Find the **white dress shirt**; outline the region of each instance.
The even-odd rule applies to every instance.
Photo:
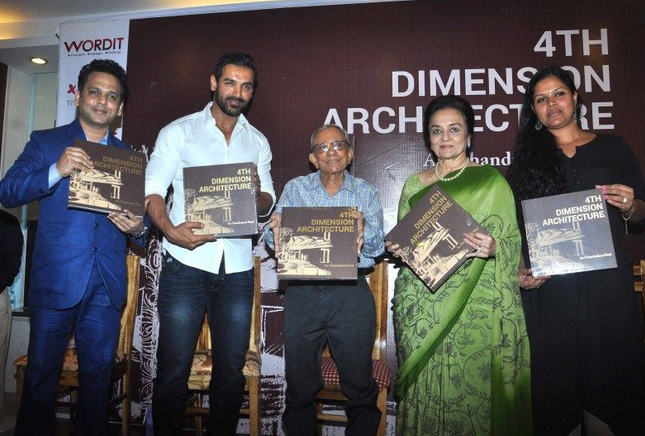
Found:
[[[239,116],[228,145],[211,112],[212,101],[202,111],[188,115],[172,122],[160,131],[152,154],[146,169],[145,195],[158,194],[164,199],[171,184],[174,190],[172,205],[169,215],[172,224],[178,225],[185,221],[184,204],[183,168],[187,167],[248,162],[256,163],[262,191],[270,194],[275,204],[275,193],[270,173],[272,154],[266,137],[251,125],[243,115]],[[233,273],[252,269],[252,237],[230,238],[219,238],[213,242],[208,242],[191,251],[171,243],[164,237],[163,246],[173,257],[186,265],[217,274],[224,254],[226,273]]]

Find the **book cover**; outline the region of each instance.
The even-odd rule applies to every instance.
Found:
[[[145,211],[144,197],[145,156],[141,153],[135,151],[104,145],[83,140],[75,139],[74,146],[81,148],[87,153],[94,164],[93,170],[89,171],[74,170],[70,175],[68,198],[68,207],[82,209],[102,213],[108,213],[127,209],[139,217],[143,217]]]
[[[466,260],[465,256],[476,250],[464,242],[463,233],[476,232],[488,234],[487,230],[438,186],[434,185],[429,190],[397,225],[386,235],[385,239],[397,244],[402,249],[401,258],[434,293]]]
[[[284,207],[282,211],[280,234],[280,250],[278,258],[278,279],[284,279],[343,280],[357,280],[357,223],[354,217],[354,208],[348,207]]]
[[[201,229],[194,230],[194,234],[212,234],[221,237],[233,237],[258,234],[255,192],[253,180],[253,163],[241,163],[188,167],[183,169],[184,181],[185,213],[186,221],[202,222],[205,226]]]
[[[594,270],[615,268],[617,264],[607,211],[607,206],[599,189],[588,190],[522,201],[522,205],[531,267],[534,276],[555,275]]]

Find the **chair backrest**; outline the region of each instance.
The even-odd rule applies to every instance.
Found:
[[[258,353],[260,352],[261,324],[261,261],[260,257],[254,256],[254,295],[252,308],[251,329],[249,343],[249,350]],[[205,316],[200,333],[197,340],[196,349],[198,351],[210,350],[211,346],[211,336],[207,316]]]
[[[367,275],[368,283],[370,288],[375,302],[376,318],[376,332],[375,341],[372,353],[372,360],[383,360],[387,359],[387,334],[388,288],[388,264],[382,260],[376,264],[371,272]],[[331,357],[331,355],[328,344],[323,351],[323,356],[327,357]]]
[[[134,326],[134,321],[136,313],[139,291],[140,265],[140,257],[136,255],[126,255],[127,275],[127,293],[125,306],[121,315],[120,324],[120,330],[119,339],[117,347],[117,355],[122,356],[129,355],[131,350]]]

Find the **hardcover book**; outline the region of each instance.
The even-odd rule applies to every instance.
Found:
[[[599,189],[588,190],[522,201],[522,205],[531,267],[534,276],[555,275],[594,270],[615,268],[617,264],[609,222],[606,203]]]
[[[186,220],[204,223],[204,228],[194,230],[194,234],[212,234],[221,237],[233,237],[258,234],[255,192],[253,178],[253,163],[241,163],[188,167],[183,169],[184,181],[185,213]]]
[[[90,157],[94,165],[93,169],[89,171],[74,170],[70,175],[68,199],[68,207],[82,209],[102,213],[108,213],[127,209],[141,218],[145,213],[144,198],[145,156],[141,153],[134,151],[95,143],[83,140],[75,139],[74,147],[82,148]]]
[[[476,232],[488,234],[487,230],[482,226],[447,194],[439,186],[435,185],[428,190],[401,221],[386,235],[385,239],[397,244],[402,251],[401,258],[434,293],[465,261],[468,254],[476,250],[464,241],[463,233]]]
[[[282,211],[280,234],[280,249],[278,259],[278,279],[342,280],[357,280],[357,226],[353,207],[284,207]]]

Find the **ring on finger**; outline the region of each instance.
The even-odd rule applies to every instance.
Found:
[[[625,204],[626,204],[628,200],[627,197],[623,197],[622,203]]]
[[[480,246],[479,245],[476,251],[478,253],[480,253],[482,251],[482,247]]]

